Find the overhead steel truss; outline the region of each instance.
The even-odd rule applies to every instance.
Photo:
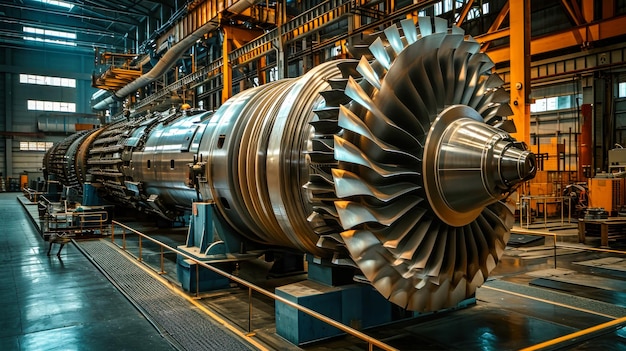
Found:
[[[328,0],[256,38],[246,43],[225,52],[227,59],[221,58],[201,69],[165,87],[160,91],[137,102],[136,107],[140,108],[148,105],[182,87],[221,75],[227,66],[229,70],[260,59],[277,48],[281,44],[293,42],[322,29],[342,19],[357,17],[358,9],[368,5],[362,1]],[[623,26],[626,16],[615,16],[616,9],[607,4],[603,4],[601,21],[592,21],[597,17],[594,13],[593,1],[560,0],[561,6],[572,23],[572,28],[540,37],[523,39],[513,46],[513,50],[524,46],[524,40],[528,40],[529,52],[521,56],[529,56],[573,47],[588,48],[593,42],[626,35],[626,27]],[[511,62],[511,57],[519,57],[519,53],[513,53],[510,45],[491,45],[494,41],[505,38],[511,38],[512,27],[502,28],[503,23],[521,23],[521,33],[526,32],[527,19],[516,20],[515,17],[522,12],[516,10],[511,12],[511,5],[516,6],[514,2],[507,1],[499,11],[487,33],[475,37],[481,44],[483,49],[497,65],[521,67],[521,77],[529,76],[528,70],[529,64],[523,61],[521,65]],[[387,1],[384,6],[389,7],[388,12],[384,17],[345,31],[344,35],[336,36],[326,42],[316,44],[314,49],[318,50],[387,22],[392,22],[402,18],[416,16],[418,11],[434,4],[437,1],[426,0],[396,9],[394,1]],[[180,39],[185,33],[203,21],[198,11],[216,11],[220,8],[210,4],[215,0],[198,4],[196,10],[190,12],[190,17],[183,20],[179,26],[162,36],[164,38],[173,33]],[[475,1],[469,0],[460,10],[455,25],[462,25]],[[513,101],[527,95],[520,91],[522,95],[512,96]],[[526,101],[522,101],[521,106],[527,105]]]

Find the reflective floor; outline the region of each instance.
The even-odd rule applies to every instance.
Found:
[[[503,258],[489,280],[477,291],[475,304],[455,311],[441,312],[366,330],[365,333],[401,350],[517,350],[626,316],[626,256],[560,247],[555,252],[551,242],[542,239],[537,242],[514,236]],[[0,297],[4,303],[0,305],[0,350],[171,350],[170,345],[72,244],[65,247],[59,257],[46,255],[47,245],[37,234],[14,194],[0,194],[0,265]],[[277,335],[274,323],[274,303],[271,299],[256,295],[252,297],[253,311],[248,315],[248,290],[235,287],[205,294],[199,302],[245,332],[251,317],[254,337],[272,350],[345,351],[368,350],[367,344],[352,337],[343,336],[299,346],[292,345]],[[614,328],[560,346],[565,350],[581,350],[626,351],[626,328]],[[268,265],[257,261],[241,261],[238,275],[270,290],[285,283],[286,279],[266,279]],[[155,231],[154,236],[174,246],[184,239],[184,230]],[[578,245],[575,226],[560,232],[557,243]],[[145,244],[143,263],[158,267],[158,248],[152,251]],[[611,242],[612,248],[623,250],[626,242]],[[591,238],[588,247],[596,247],[600,238]],[[132,238],[126,244],[129,248],[138,247]],[[172,261],[165,271],[176,272]],[[121,245],[121,238],[116,236],[115,241]]]
[[[42,351],[47,350],[174,350],[157,331],[113,285],[71,244],[64,246],[59,258],[55,255],[59,246],[55,244],[51,256],[47,255],[48,245],[38,234],[27,215],[16,199],[17,193],[0,193],[0,350]]]

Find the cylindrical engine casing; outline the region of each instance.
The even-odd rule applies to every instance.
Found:
[[[137,150],[133,149],[125,149],[123,158],[128,158],[131,178],[137,182],[141,182],[142,188],[146,195],[158,195],[162,202],[171,205],[182,208],[190,208],[192,202],[201,200],[192,184],[186,183],[189,165],[194,163],[195,157],[198,151],[199,145],[208,121],[200,121],[200,118],[205,117],[208,113],[198,115],[190,116],[182,116],[167,125],[160,123],[152,129],[142,148]],[[148,126],[141,126],[133,131],[129,140],[139,139]]]
[[[329,88],[328,80],[342,76],[334,61],[317,66],[299,79],[283,80],[247,90],[228,100],[211,118],[200,146],[198,160],[206,163],[206,181],[198,185],[204,200],[214,200],[220,211],[233,227],[253,241],[269,245],[279,245],[326,256],[330,253],[316,246],[318,239],[307,219],[313,210],[303,186],[307,181],[310,168],[306,152],[311,150],[310,140],[313,129],[310,124],[316,117],[312,110],[325,103],[319,93]]]

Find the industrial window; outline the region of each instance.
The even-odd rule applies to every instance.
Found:
[[[271,82],[275,81],[279,79],[278,71],[278,67],[273,67],[268,70],[268,81]]]
[[[578,96],[574,95],[566,95],[562,96],[558,96],[536,99],[534,103],[530,105],[530,112],[533,113],[551,111],[569,109],[573,107],[572,99],[574,99]]]
[[[75,33],[58,31],[32,27],[23,27],[23,32],[29,34],[33,34],[34,36],[30,35],[26,35],[22,38],[25,40],[42,42],[46,43],[50,43],[62,45],[74,46],[78,45],[74,42],[65,40],[66,39],[76,39],[77,35]]]
[[[441,15],[443,13],[442,8],[442,2],[437,2],[439,3],[435,3],[433,6],[434,15],[437,16]]]
[[[618,96],[619,98],[623,98],[626,97],[626,82],[620,82],[618,85]]]
[[[46,151],[53,146],[53,142],[41,142],[25,141],[21,141],[20,144],[20,151]]]
[[[32,27],[28,27],[24,26],[23,29],[24,33],[29,33],[36,34],[44,36],[49,36],[61,38],[72,39],[77,39],[77,35],[75,33],[59,31],[39,28]]]
[[[478,17],[489,14],[490,7],[489,9],[489,4],[490,3],[486,2],[482,4],[482,14],[480,9],[475,7],[471,8],[467,15],[467,20],[471,20]]]
[[[468,2],[468,0],[443,0],[437,2],[432,5],[432,13],[434,16],[438,16],[448,12],[455,11],[455,21],[458,21],[460,15],[460,11]],[[484,1],[481,6],[481,4],[473,4],[469,10],[467,14],[466,20],[471,20],[487,14],[490,12],[489,2]],[[428,9],[418,11],[418,16],[423,17],[428,15]]]
[[[28,110],[43,111],[66,112],[76,112],[76,103],[64,102],[45,101],[37,100],[27,100],[27,106]]]
[[[66,8],[70,10],[74,7],[74,5],[70,3],[64,1],[52,0],[34,0],[45,4],[47,4],[62,7]]]
[[[76,88],[76,79],[70,78],[63,78],[59,77],[45,76],[26,74],[20,74],[20,83],[41,85],[54,86],[65,87],[69,87]]]

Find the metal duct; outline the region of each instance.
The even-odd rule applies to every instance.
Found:
[[[112,104],[123,99],[137,90],[147,85],[166,72],[182,55],[188,49],[199,39],[206,33],[219,27],[219,21],[214,18],[180,41],[167,51],[155,66],[148,72],[116,92],[112,95],[93,106],[93,110],[103,110]],[[261,1],[259,0],[240,0],[223,11],[235,14],[240,14],[245,10]]]
[[[99,119],[86,117],[66,116],[61,117],[57,116],[40,116],[37,121],[38,130],[44,132],[73,133],[79,131],[92,129],[97,127],[101,124]]]

